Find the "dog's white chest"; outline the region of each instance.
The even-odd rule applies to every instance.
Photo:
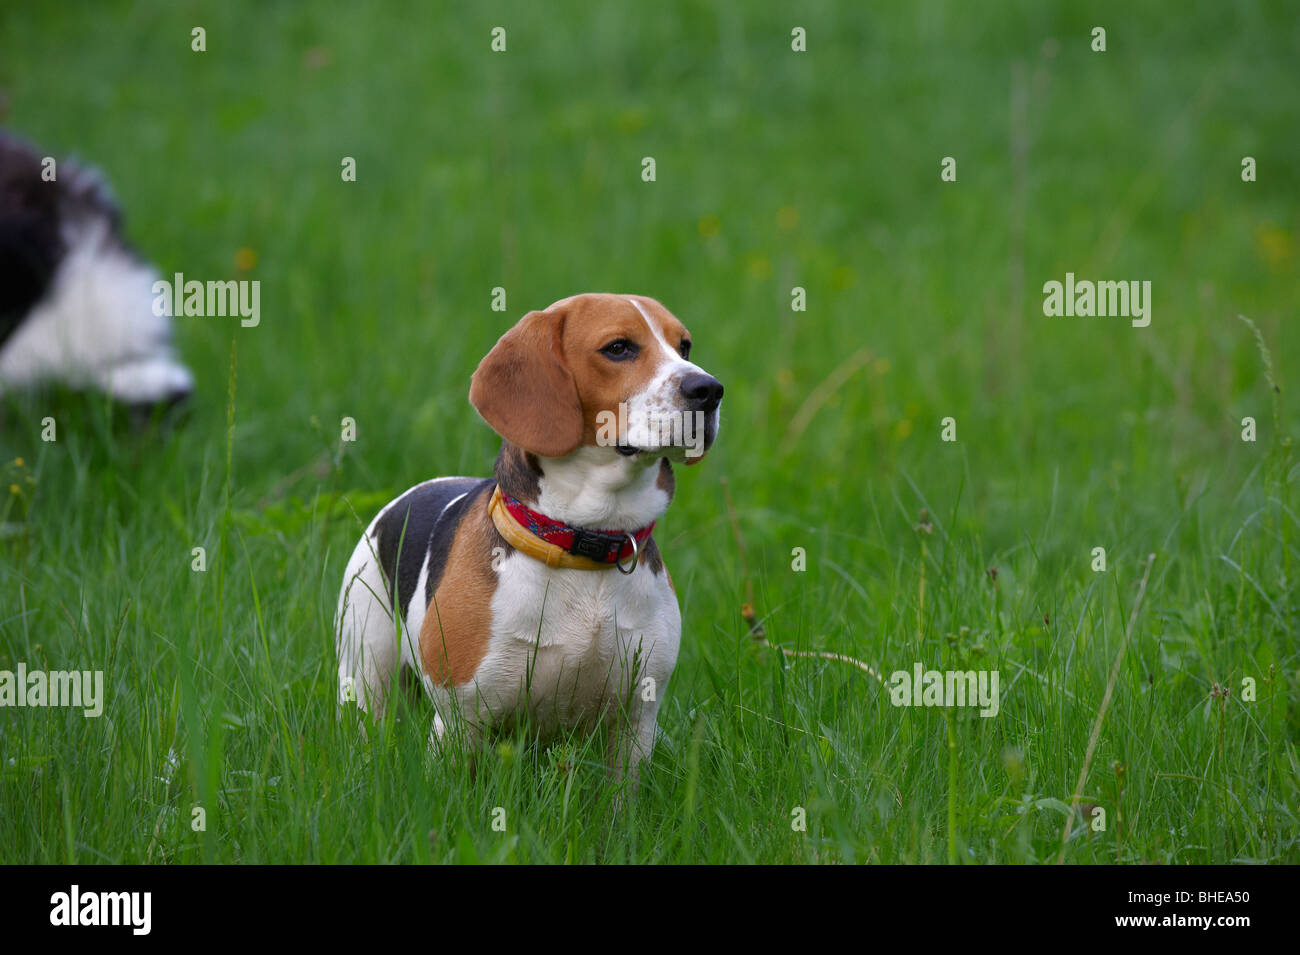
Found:
[[[593,721],[635,688],[646,686],[656,689],[667,681],[675,664],[680,638],[680,614],[665,577],[643,568],[628,576],[616,571],[556,570],[522,554],[511,554],[499,567],[499,583],[492,602],[492,646],[475,680],[477,692],[494,699],[498,714],[526,706],[544,726],[575,726]]]

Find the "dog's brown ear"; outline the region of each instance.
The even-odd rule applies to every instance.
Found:
[[[472,376],[469,400],[486,422],[502,437],[527,451],[549,458],[564,457],[581,446],[584,430],[584,419],[576,383],[564,361],[561,346],[564,317],[563,311],[531,311],[505,334],[482,360]]]

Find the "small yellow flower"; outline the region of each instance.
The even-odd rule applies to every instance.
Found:
[[[11,494],[16,495],[21,494],[21,489],[19,485],[15,483],[10,485],[10,490]]]
[[[648,118],[645,110],[640,108],[629,108],[620,112],[616,119],[616,125],[620,132],[627,133],[635,133],[645,127]]]
[[[1284,272],[1287,264],[1293,253],[1291,235],[1285,230],[1271,223],[1263,223],[1255,228],[1255,236],[1258,254],[1272,272],[1277,273]]]
[[[914,427],[914,422],[910,419],[904,418],[899,421],[896,426],[896,435],[900,440],[905,439],[913,433]]]
[[[15,466],[20,468],[24,466],[25,463],[23,457],[19,457],[15,459],[14,464]]]
[[[891,364],[888,358],[880,357],[873,364],[873,370],[878,375],[883,375],[889,372],[891,368]]]
[[[771,262],[765,255],[759,254],[751,254],[749,261],[749,272],[752,277],[760,280],[769,278],[772,272]]]
[[[246,247],[242,247],[236,251],[234,261],[236,268],[241,271],[250,271],[257,266],[258,256],[254,250]]]
[[[713,214],[709,214],[704,216],[699,220],[698,227],[699,234],[704,238],[712,238],[716,236],[720,233],[721,224],[718,216]]]

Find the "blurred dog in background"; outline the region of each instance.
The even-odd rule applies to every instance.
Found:
[[[66,161],[45,158],[20,141],[0,131],[0,393],[47,384],[102,391],[121,403],[135,408],[177,404],[191,394],[194,377],[173,351],[170,316],[155,314],[153,285],[158,273],[135,253],[123,237],[121,212],[98,171]]]

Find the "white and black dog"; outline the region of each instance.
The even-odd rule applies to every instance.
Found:
[[[193,391],[193,374],[178,359],[172,346],[170,316],[154,314],[152,285],[158,277],[153,267],[140,259],[122,236],[122,215],[99,172],[65,160],[52,165],[26,145],[0,131],[0,393],[47,384],[59,384],[75,389],[97,389],[126,406],[173,405]]]

